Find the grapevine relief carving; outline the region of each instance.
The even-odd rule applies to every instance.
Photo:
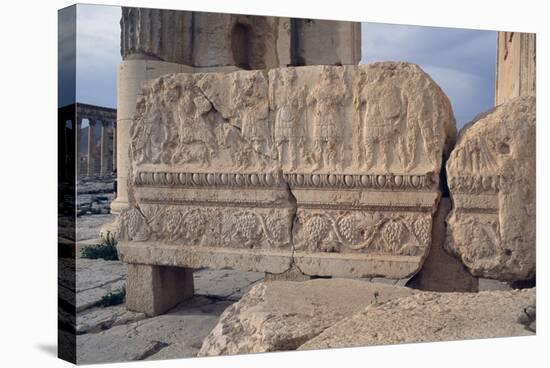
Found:
[[[438,189],[437,175],[446,138],[454,121],[441,94],[418,68],[403,64],[389,64],[385,66],[281,68],[264,73],[257,71],[221,74],[179,74],[162,77],[146,85],[131,128],[130,154],[135,198],[140,207],[125,215],[126,238],[133,241],[157,241],[162,243],[244,249],[274,248],[307,252],[373,254],[415,256],[424,254],[431,240],[431,216],[428,210],[406,212],[409,204],[393,198],[391,192],[421,192],[427,198]],[[432,207],[435,200],[427,200],[415,206]],[[494,187],[493,179],[481,182],[482,187]],[[147,229],[143,234],[135,231],[137,222]],[[413,83],[421,83],[423,89],[411,88]],[[406,77],[399,77],[398,68]]]
[[[353,212],[340,212],[336,211],[324,212],[314,212],[298,211],[298,222],[294,230],[295,248],[311,251],[332,252],[366,252],[382,254],[416,255],[421,254],[429,246],[431,239],[431,215],[398,215],[384,216],[376,212],[357,211]]]

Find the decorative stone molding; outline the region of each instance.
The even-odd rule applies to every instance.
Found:
[[[418,270],[430,246],[432,219],[439,197],[439,169],[444,155],[454,140],[456,129],[449,101],[432,80],[415,65],[403,63],[379,63],[354,67],[306,67],[230,73],[176,74],[155,79],[144,86],[130,132],[129,209],[120,213],[120,255],[126,262],[187,267],[227,267],[276,273],[283,272],[293,264],[308,275],[408,277]]]

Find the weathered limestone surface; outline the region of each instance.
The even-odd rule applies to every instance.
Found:
[[[522,290],[482,292],[478,293],[439,293],[425,292],[402,298],[391,300],[385,303],[371,305],[351,317],[345,319],[324,331],[319,335],[300,346],[298,350],[405,343],[423,342],[532,335],[518,320],[524,308],[528,306],[535,294],[535,289],[524,289]]]
[[[460,257],[473,275],[507,281],[529,280],[535,277],[536,246],[535,239],[535,133],[536,109],[534,97],[519,97],[496,107],[491,111],[482,115],[464,127],[447,164],[448,181],[453,203],[453,210],[448,218],[446,248]]]
[[[417,65],[391,62],[357,66],[324,66],[274,69],[267,73],[261,71],[197,74],[175,74],[159,78],[147,84],[138,103],[130,138],[129,208],[121,213],[119,251],[124,262],[167,266],[229,268],[282,274],[294,264],[305,274],[356,277],[387,277],[397,279],[408,277],[419,269],[430,245],[432,219],[439,197],[439,174],[442,158],[454,141],[456,130],[450,103],[439,87]]]
[[[101,303],[102,298],[106,296],[110,293],[120,293],[124,291],[125,287],[125,274],[126,266],[120,262],[116,261],[77,259],[76,264],[76,311],[78,312],[97,305]]]
[[[147,360],[190,357],[196,355],[204,338],[215,325],[221,313],[231,304],[226,301],[213,302],[203,297],[196,297],[191,300],[185,302],[164,315],[113,327],[105,331],[77,336],[77,360],[79,364],[117,362],[149,359]]]
[[[499,105],[509,100],[519,96],[526,96],[530,95],[535,96],[536,92],[536,35],[532,33],[506,32],[497,32],[496,78],[495,99],[495,104]]]
[[[126,305],[128,309],[135,311],[142,312],[149,316],[154,316],[160,314],[173,307],[182,301],[191,298],[194,290],[193,275],[191,269],[180,267],[161,267],[152,265],[132,264],[127,265],[127,282]]]
[[[358,22],[346,22],[326,20],[310,19],[292,19],[293,43],[293,52],[294,56],[293,65],[354,65],[358,64],[361,58],[361,24]]]
[[[231,300],[238,300],[257,282],[263,279],[266,274],[257,272],[241,272],[227,269],[223,270],[211,270],[206,269],[194,272],[195,295],[202,295],[210,297]]]
[[[115,305],[117,306],[105,307],[97,307],[88,309],[77,315],[76,322],[76,330],[77,334],[90,333],[97,333],[115,326],[126,324],[145,319],[146,315],[143,313],[138,313],[130,311],[123,305]]]
[[[198,355],[207,356],[289,350],[293,350],[328,327],[362,309],[373,302],[383,302],[394,298],[412,295],[414,290],[400,287],[371,283],[365,281],[340,279],[318,279],[302,282],[275,281],[262,283],[255,286],[238,302],[232,305],[222,314],[218,323],[206,338]]]

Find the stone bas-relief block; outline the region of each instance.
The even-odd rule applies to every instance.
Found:
[[[443,156],[454,141],[456,130],[450,103],[439,87],[416,65],[404,63],[378,63],[361,66],[316,66],[227,73],[175,74],[162,77],[145,85],[131,131],[129,189],[130,208],[121,214],[119,251],[126,262],[187,267],[234,268],[249,271],[282,273],[294,265],[305,274],[349,277],[380,276],[398,279],[413,275],[421,265],[430,245],[432,217],[439,198],[439,172]]]
[[[535,239],[535,101],[535,97],[519,97],[496,107],[491,111],[482,115],[463,129],[447,164],[448,181],[453,203],[453,210],[447,220],[448,225],[447,229],[446,248],[460,257],[471,273],[477,276],[507,281],[531,280],[535,277],[536,246]]]

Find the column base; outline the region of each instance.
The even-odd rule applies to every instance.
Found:
[[[175,306],[182,301],[192,297],[194,290],[192,269],[186,268],[167,266],[160,266],[137,264],[127,264],[126,297],[126,305],[127,309],[144,313],[148,316],[155,316],[164,313]]]
[[[122,211],[123,210],[129,207],[129,205],[128,201],[120,200],[119,201],[118,197],[113,201],[112,201],[110,205],[112,215],[119,215]]]

